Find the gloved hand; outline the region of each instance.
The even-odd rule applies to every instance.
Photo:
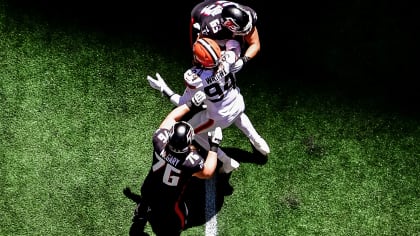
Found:
[[[241,57],[232,65],[231,70],[232,73],[235,73],[242,69],[245,64],[250,60],[250,58],[246,56],[242,56],[244,57]]]
[[[203,103],[204,102],[206,98],[206,94],[202,91],[197,91],[191,99],[191,100],[186,103],[188,107],[190,107],[191,110],[200,108]]]
[[[242,60],[243,64],[245,65],[251,58],[247,56],[243,56],[238,59]]]
[[[226,51],[232,51],[234,52],[236,57],[234,58],[236,58],[240,57],[241,51],[241,46],[239,42],[239,41],[232,39],[231,39],[227,41],[225,45]]]
[[[156,73],[156,78],[158,79],[155,79],[152,77],[148,75],[147,78],[148,81],[151,87],[155,89],[160,91],[163,94],[168,97],[170,97],[175,94],[174,93],[168,86],[164,80],[162,78],[159,73]]]
[[[210,146],[210,151],[217,152],[219,146],[221,142],[223,137],[222,133],[222,129],[220,127],[216,127],[213,131],[208,132],[208,139]]]

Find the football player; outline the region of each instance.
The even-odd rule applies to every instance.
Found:
[[[231,48],[233,50],[222,51],[216,42],[209,38],[200,38],[193,44],[193,56],[195,65],[184,73],[184,80],[186,87],[182,96],[172,91],[158,73],[156,74],[157,80],[150,76],[147,77],[150,85],[164,94],[175,105],[183,104],[190,99],[198,91],[203,91],[207,98],[204,103],[206,108],[193,116],[188,122],[193,126],[196,133],[196,140],[200,145],[208,150],[209,147],[206,141],[206,132],[217,127],[226,128],[233,124],[241,130],[249,139],[254,148],[266,157],[270,152],[269,147],[265,140],[260,136],[254,127],[249,118],[245,113],[245,105],[244,100],[239,88],[236,83],[235,73],[242,68],[237,66],[238,58],[237,50],[238,42],[232,39],[226,43],[227,48]],[[229,168],[229,161],[225,166],[228,156],[219,148],[218,157],[223,163],[222,169],[226,168],[228,174],[232,168]]]
[[[245,64],[259,53],[260,49],[260,40],[256,24],[257,22],[257,13],[250,7],[231,1],[225,1],[207,0],[196,5],[191,12],[190,29],[190,40],[191,46],[198,38],[205,37],[212,38],[218,43],[222,50],[225,50],[226,42],[231,39],[237,40],[241,45],[241,51],[245,53],[240,58],[238,63]]]
[[[208,143],[209,147],[206,159],[202,157],[197,150],[192,144],[195,136],[193,127],[188,122],[180,121],[182,117],[195,107],[200,106],[206,96],[200,91],[188,102],[177,107],[169,113],[160,126],[155,132],[152,139],[153,149],[152,165],[141,187],[141,194],[137,202],[129,233],[129,235],[147,235],[144,231],[145,225],[149,222],[153,231],[157,235],[180,235],[185,228],[188,217],[188,205],[183,199],[183,192],[186,187],[188,182],[193,176],[203,179],[208,179],[212,177],[217,166],[217,151],[222,139],[222,133],[221,128],[217,127],[208,133]],[[128,188],[123,191],[126,194],[131,191]]]

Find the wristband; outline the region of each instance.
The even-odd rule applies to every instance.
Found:
[[[168,89],[165,89],[161,92],[168,98],[170,98],[175,94],[171,89],[167,88]]]
[[[217,153],[218,147],[218,145],[211,145],[209,150]]]
[[[242,59],[244,64],[246,64],[251,58],[247,56],[244,56],[240,58]]]
[[[193,105],[192,101],[190,100],[186,102],[186,106],[187,105],[189,109],[192,109]]]

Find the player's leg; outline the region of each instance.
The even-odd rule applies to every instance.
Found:
[[[207,150],[209,150],[210,146],[208,142],[208,137],[207,132],[213,129],[218,126],[223,129],[227,126],[224,124],[220,124],[214,121],[207,118],[205,111],[203,111],[196,114],[188,121],[195,129],[196,132],[194,140],[202,147]],[[221,172],[229,173],[235,169],[239,168],[239,163],[235,160],[228,156],[222,149],[223,148],[218,148],[218,159],[224,164],[220,169]]]
[[[141,235],[144,236],[149,235],[143,231],[146,225],[147,221],[148,205],[142,201],[140,200],[135,209],[134,212],[132,220],[132,224],[129,231],[129,235],[132,236],[137,236]]]
[[[240,164],[235,160],[227,155],[222,149],[223,148],[218,148],[217,154],[219,159],[223,164],[224,165],[220,168],[220,172],[229,173],[234,170],[238,168]],[[209,146],[207,133],[198,133],[200,134],[196,134],[194,139],[198,144],[204,148],[204,149],[209,150]]]
[[[239,128],[249,139],[251,143],[255,149],[265,156],[269,154],[270,150],[268,145],[264,139],[260,136],[254,127],[249,118],[245,113],[242,113],[234,122],[235,126]]]
[[[182,230],[178,216],[175,210],[175,205],[171,202],[164,202],[160,198],[160,203],[152,206],[152,211],[149,218],[150,225],[155,235],[170,236],[180,236],[182,231]]]

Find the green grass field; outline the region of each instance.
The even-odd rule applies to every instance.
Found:
[[[189,55],[180,56],[156,49],[155,45],[139,36],[112,37],[102,32],[46,20],[27,11],[21,12],[0,1],[0,232],[0,236],[47,235],[128,235],[134,204],[121,193],[127,185],[137,192],[149,168],[152,152],[151,135],[172,107],[170,103],[147,84],[146,76],[159,72],[178,93],[182,91],[182,74],[189,66]],[[266,164],[243,163],[229,180],[235,191],[231,196],[226,196],[217,218],[219,235],[274,235],[334,235],[409,236],[420,235],[420,138],[420,124],[418,117],[403,115],[397,111],[384,109],[384,105],[374,99],[346,98],[332,88],[274,78],[274,74],[254,67],[240,74],[239,84],[245,97],[248,115],[260,133],[268,142],[272,151]],[[235,127],[225,129],[222,147],[235,147],[248,151],[252,150],[247,140]],[[183,235],[204,235],[204,225],[186,230]]]

